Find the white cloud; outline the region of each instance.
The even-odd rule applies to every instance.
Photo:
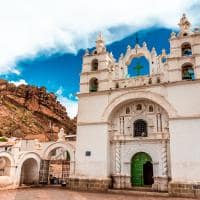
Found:
[[[106,37],[109,42],[123,37],[135,29],[148,26],[154,24],[155,22],[159,22],[168,27],[175,27],[181,14],[191,7],[194,3],[198,3],[198,0],[170,0],[166,1],[156,0],[125,0],[121,1],[111,0],[103,0],[99,1],[91,0],[75,0],[71,1],[63,0],[19,0],[15,1],[11,0],[0,0],[0,73],[20,73],[16,65],[16,61],[24,57],[33,57],[41,50],[49,50],[49,52],[60,50],[64,51],[75,52],[80,48],[85,48],[94,45],[94,33],[101,30],[105,33]],[[110,27],[124,25],[131,28],[119,33],[112,34],[109,30]],[[193,19],[197,22],[199,19]]]
[[[58,98],[58,102],[59,100],[61,104],[66,107],[67,112],[69,117],[71,118],[75,118],[73,117],[77,116],[78,108],[78,102],[76,101],[74,101],[70,99],[71,97],[68,98],[68,97],[63,96],[63,88],[61,87],[57,90],[56,94]],[[71,93],[70,96],[72,95]]]
[[[21,85],[22,84],[27,85],[28,84],[25,80],[21,79],[18,81],[10,81],[10,83],[12,83],[16,85],[17,86]]]

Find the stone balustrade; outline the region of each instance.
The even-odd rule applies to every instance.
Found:
[[[125,79],[115,80],[114,79],[115,87],[116,88],[120,88],[135,87],[149,85],[154,84],[158,84],[164,82],[163,77],[162,75],[155,75],[153,76],[139,76]]]

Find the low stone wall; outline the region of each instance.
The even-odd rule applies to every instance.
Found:
[[[95,179],[79,178],[68,178],[66,181],[66,187],[69,189],[73,190],[88,191],[107,191],[110,186],[111,183],[111,179]]]
[[[169,186],[169,193],[171,196],[180,197],[186,197],[199,198],[200,196],[200,183],[188,184],[190,183],[170,183]]]

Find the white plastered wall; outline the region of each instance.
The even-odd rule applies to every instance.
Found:
[[[88,125],[78,126],[77,144],[76,159],[76,176],[91,178],[106,178],[109,174],[108,168],[109,158],[108,139],[107,128],[107,124],[98,124],[94,125]],[[86,156],[86,151],[92,152],[90,156]]]
[[[171,154],[171,165],[172,181],[175,182],[199,182],[200,180],[200,175],[199,171],[200,167],[200,150],[199,146],[200,136],[199,132],[200,128],[200,119],[184,119],[182,120],[174,120],[170,121],[170,128],[171,140],[170,144]]]

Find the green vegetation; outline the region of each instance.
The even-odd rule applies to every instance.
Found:
[[[0,137],[0,142],[7,142],[8,140],[6,138],[2,137]]]

